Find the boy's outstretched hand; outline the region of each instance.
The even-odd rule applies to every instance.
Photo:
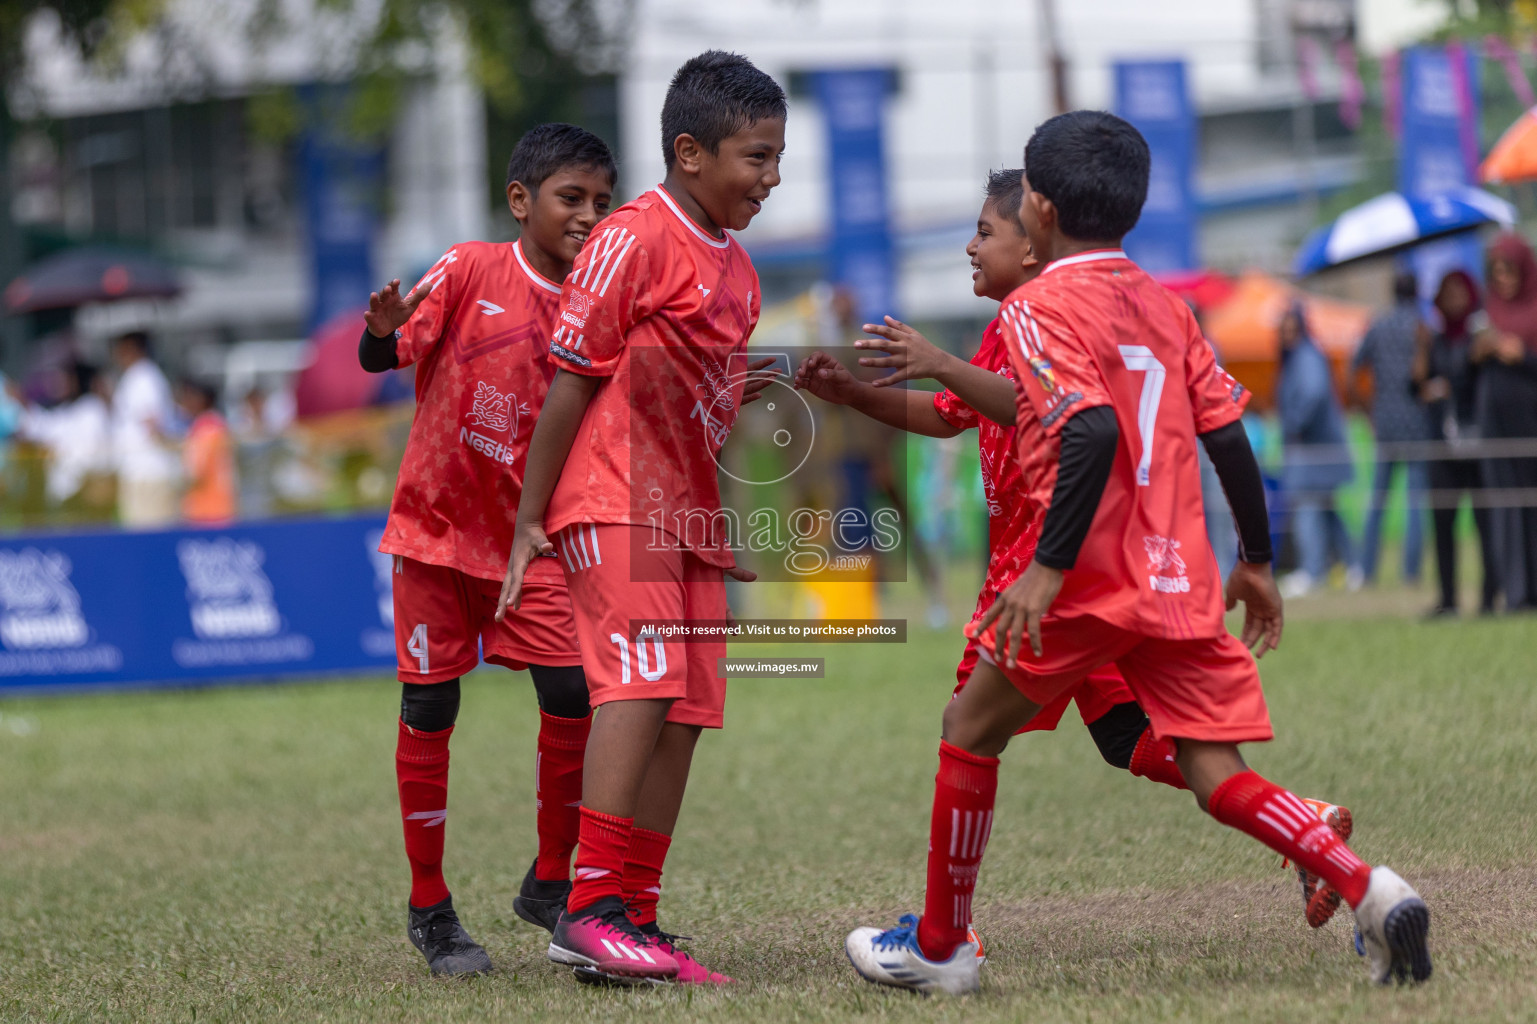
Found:
[[[365,322],[370,333],[379,339],[388,337],[405,324],[432,289],[430,285],[420,285],[408,295],[402,296],[400,290],[400,281],[396,278],[378,292],[371,293],[368,310],[364,314]]]
[[[494,615],[495,622],[504,621],[508,608],[519,609],[521,602],[521,587],[528,568],[534,558],[554,553],[554,547],[540,524],[517,524],[508,566]]]
[[[1245,617],[1241,637],[1242,643],[1258,658],[1279,646],[1283,625],[1283,603],[1269,563],[1255,564],[1239,561],[1231,572],[1226,587],[1226,608],[1231,611],[1241,600],[1245,606]]]
[[[862,384],[838,360],[818,350],[802,361],[795,374],[794,387],[808,392],[825,401],[835,404],[846,405],[851,403]]]
[[[981,619],[967,627],[966,634],[974,638],[983,634],[988,626],[996,624],[994,648],[995,663],[1000,667],[1017,667],[1021,642],[1028,637],[1032,652],[1038,657],[1042,657],[1041,620],[1060,591],[1065,577],[1062,570],[1051,568],[1032,560],[1024,573],[998,596]]]
[[[741,404],[745,405],[760,398],[763,391],[781,375],[778,370],[768,369],[775,363],[775,356],[765,356],[747,363],[743,393]]]
[[[879,368],[894,368],[895,372],[871,382],[876,387],[886,387],[911,379],[935,379],[942,373],[947,356],[914,328],[890,316],[885,316],[883,325],[865,324],[862,329],[867,333],[876,335],[876,339],[856,339],[853,347],[887,352],[886,356],[861,358],[858,363],[862,366]]]

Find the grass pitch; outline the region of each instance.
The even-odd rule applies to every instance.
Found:
[[[140,1021],[799,1020],[1029,1021],[1534,1019],[1537,1015],[1537,753],[1537,698],[1531,678],[1537,619],[1470,622],[1297,621],[1263,667],[1279,740],[1248,749],[1254,767],[1302,793],[1347,802],[1357,817],[1357,851],[1407,876],[1430,901],[1436,976],[1418,991],[1374,989],[1350,947],[1349,913],[1317,933],[1306,929],[1293,876],[1254,842],[1198,814],[1190,797],[1104,766],[1076,719],[1055,735],[1026,737],[1005,754],[998,813],[975,907],[989,955],[982,994],[950,1000],[876,989],[855,976],[840,951],[846,930],[918,907],[938,722],[958,651],[954,635],[917,633],[908,645],[827,647],[827,680],[733,682],[726,733],[704,738],[666,881],[663,926],[694,935],[696,955],[744,982],[728,992],[590,990],[544,960],[545,935],[514,918],[510,903],[534,850],[531,784],[535,705],[526,677],[486,671],[469,680],[454,746],[446,871],[464,922],[496,961],[497,975],[465,981],[432,980],[404,935],[407,878],[392,773],[398,685],[383,677],[309,685],[0,702],[0,1021]]]

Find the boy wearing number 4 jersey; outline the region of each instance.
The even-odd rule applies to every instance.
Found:
[[[401,296],[397,280],[372,296],[358,355],[365,368],[377,372],[415,363],[417,407],[380,551],[394,555],[393,598],[402,700],[395,761],[406,848],[412,872],[408,934],[435,974],[483,973],[492,962],[460,925],[442,872],[450,739],[459,706],[459,678],[481,660],[531,672],[541,712],[535,779],[539,850],[513,906],[529,922],[552,928],[569,887],[569,863],[576,841],[582,758],[591,717],[565,580],[553,559],[543,559],[530,571],[525,604],[517,615],[499,622],[492,619],[532,428],[553,375],[545,354],[563,280],[588,235],[608,209],[615,180],[615,162],[603,141],[576,126],[546,123],[521,138],[509,162],[507,198],[522,234],[513,244],[460,243],[439,259],[409,296]]]
[[[724,573],[746,580],[721,535],[716,457],[741,405],[767,385],[743,353],[759,312],[758,282],[751,260],[725,229],[744,230],[778,182],[787,104],[781,87],[741,56],[712,50],[683,64],[671,83],[661,114],[666,181],[613,213],[583,251],[566,281],[549,351],[557,372],[533,437],[498,616],[519,610],[540,555],[555,552],[569,584],[595,717],[585,765],[575,883],[548,950],[552,961],[572,965],[581,980],[722,984],[730,979],[695,962],[655,921],[662,873],[700,730],[722,726],[725,683],[716,676],[725,641],[681,643],[647,634],[644,623],[671,620],[727,620]]]
[[[1239,419],[1248,393],[1221,370],[1188,309],[1126,258],[1119,241],[1135,224],[1147,193],[1148,146],[1132,126],[1109,114],[1081,111],[1052,118],[1037,129],[1026,150],[1026,196],[1020,214],[1034,253],[1047,264],[1041,276],[1010,294],[1001,311],[1005,343],[1020,386],[1016,426],[1025,489],[1041,525],[1035,555],[1025,571],[968,630],[980,643],[980,664],[945,712],[933,810],[925,913],[891,929],[861,928],[847,936],[846,951],[858,971],[869,980],[900,987],[966,992],[978,988],[977,957],[944,876],[976,878],[990,829],[1000,754],[1013,732],[1099,667],[1115,662],[1159,738],[1173,739],[1180,772],[1203,809],[1327,881],[1354,909],[1374,981],[1428,978],[1428,909],[1413,889],[1390,869],[1368,867],[1302,800],[1246,768],[1236,744],[1272,738],[1254,658],[1280,643],[1283,609],[1272,577],[1263,484]],[[1242,643],[1226,632],[1214,556],[1205,541],[1195,443],[1199,436],[1219,473],[1242,538],[1241,558],[1228,583],[1227,603],[1247,605]]]

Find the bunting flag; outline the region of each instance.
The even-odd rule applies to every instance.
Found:
[[[1402,105],[1401,52],[1393,51],[1383,57],[1381,64],[1381,80],[1384,126],[1387,136],[1396,143],[1400,139],[1402,127]]]
[[[1310,102],[1317,102],[1322,94],[1318,78],[1318,70],[1320,59],[1320,52],[1316,40],[1306,35],[1299,35],[1296,40],[1299,84],[1304,98]]]
[[[1349,39],[1342,38],[1335,43],[1335,58],[1341,73],[1341,95],[1339,107],[1339,115],[1344,125],[1352,131],[1358,130],[1361,124],[1365,90],[1360,76],[1356,52],[1353,44]]]
[[[1485,52],[1502,65],[1511,89],[1524,107],[1529,108],[1537,103],[1537,97],[1521,66],[1519,54],[1506,40],[1496,35],[1491,34],[1485,38],[1484,45]]]
[[[1467,181],[1476,181],[1480,155],[1477,116],[1470,73],[1472,62],[1466,47],[1461,41],[1447,44],[1446,51],[1450,63],[1452,84],[1457,105],[1458,117],[1458,129],[1464,164],[1467,170]]]

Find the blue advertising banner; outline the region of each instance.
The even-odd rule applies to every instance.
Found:
[[[832,229],[827,263],[832,282],[849,287],[856,297],[859,316],[866,322],[879,322],[883,314],[897,315],[895,257],[890,222],[888,183],[884,146],[883,117],[886,99],[893,86],[893,74],[890,68],[824,70],[813,75],[826,126]]]
[[[1151,155],[1149,191],[1138,225],[1125,240],[1126,253],[1147,271],[1195,269],[1200,266],[1198,239],[1198,209],[1193,181],[1199,130],[1188,92],[1185,62],[1173,61],[1121,61],[1114,64],[1115,112],[1136,127],[1147,141]]]
[[[1414,47],[1404,52],[1401,65],[1402,119],[1398,180],[1399,190],[1407,194],[1429,194],[1476,183],[1478,155],[1477,124],[1479,101],[1476,55],[1469,48]],[[1460,268],[1482,278],[1481,248],[1475,235],[1441,240],[1413,249],[1408,258],[1418,279],[1422,298],[1428,301],[1447,272]]]
[[[390,668],[395,664],[390,556],[376,552],[384,525],[383,516],[265,523],[215,530],[15,536],[0,538],[0,693],[153,683],[191,684],[229,679]]]
[[[352,139],[345,129],[346,91],[316,87],[304,92],[309,122],[299,148],[305,199],[305,222],[311,265],[312,296],[306,331],[311,331],[337,314],[354,310],[378,284],[373,273],[372,254],[385,171],[384,148]]]

